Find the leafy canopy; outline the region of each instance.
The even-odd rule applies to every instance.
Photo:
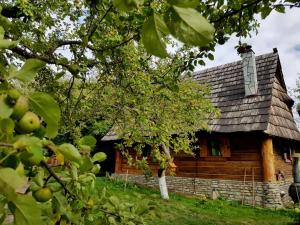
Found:
[[[14,214],[14,224],[143,224],[143,214],[150,210],[138,213],[129,205],[122,205],[116,197],[108,195],[105,189],[99,192],[94,189],[95,177],[101,167],[97,164],[105,159],[105,154],[98,154],[91,158],[90,153],[94,146],[94,141],[91,137],[80,139],[83,130],[92,124],[99,128],[113,126],[121,137],[125,138],[125,147],[136,143],[153,145],[157,158],[164,168],[165,156],[156,146],[163,143],[177,150],[188,150],[190,135],[197,129],[206,127],[206,119],[217,112],[208,101],[209,89],[193,82],[189,77],[183,75],[182,71],[192,71],[198,64],[203,65],[205,58],[213,59],[213,52],[216,44],[224,44],[230,35],[247,36],[259,26],[254,15],[259,14],[265,19],[273,10],[285,12],[284,6],[299,7],[299,1],[286,0],[279,3],[275,1],[226,1],[216,0],[202,1],[186,0],[182,1],[138,0],[101,0],[47,1],[10,0],[0,2],[0,186],[1,193],[0,216],[2,222],[8,212]],[[40,204],[36,194],[19,194],[16,190],[24,183],[24,178],[30,178],[28,193],[40,193],[46,190],[51,195],[45,196],[49,201]],[[56,139],[58,133],[65,138],[68,134],[73,142],[60,144]],[[172,45],[176,47],[172,54],[167,48]],[[180,41],[183,45],[179,45],[174,40]],[[160,59],[150,55],[165,57]],[[59,121],[63,126],[59,131]]]

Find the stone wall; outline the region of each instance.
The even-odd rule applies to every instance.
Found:
[[[247,205],[254,205],[260,207],[281,208],[292,201],[288,195],[288,188],[292,181],[282,181],[274,183],[255,182],[253,183],[248,181],[244,183],[243,181],[227,180],[207,179],[169,176],[166,178],[169,191],[180,193],[196,195],[201,196],[205,196],[209,198],[221,197],[230,200],[238,201]],[[118,174],[117,176],[123,179],[146,186],[154,188],[158,188],[158,182],[157,177],[151,177],[146,179],[144,175],[136,175],[128,174],[126,179],[126,174]]]

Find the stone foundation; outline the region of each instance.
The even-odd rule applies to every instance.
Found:
[[[254,187],[252,181],[246,181],[244,185],[244,181],[226,180],[208,179],[168,176],[166,178],[169,191],[200,196],[205,196],[209,198],[221,197],[229,200],[238,201],[246,205],[254,205],[259,207],[276,208],[281,208],[290,203],[291,199],[288,195],[288,188],[292,181],[281,181],[274,183],[254,182]],[[151,177],[146,179],[144,175],[132,175],[131,174],[127,175],[127,181],[158,189],[158,182],[157,177]],[[125,179],[126,175],[124,174],[117,174],[121,179]]]

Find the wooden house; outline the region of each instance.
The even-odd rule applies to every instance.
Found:
[[[195,73],[195,79],[211,86],[211,99],[215,106],[219,107],[221,111],[221,118],[210,120],[211,134],[200,130],[197,134],[199,141],[195,147],[195,157],[187,155],[175,156],[174,161],[176,165],[176,175],[167,177],[168,188],[173,191],[198,195],[205,195],[211,197],[220,196],[232,200],[236,200],[246,204],[268,207],[282,207],[289,199],[287,188],[292,182],[292,156],[300,141],[300,134],[295,123],[292,112],[293,101],[288,95],[282,72],[279,56],[276,49],[271,53],[254,57],[252,50],[242,54],[242,60],[208,69]],[[115,166],[114,173],[129,180],[150,186],[157,187],[157,177],[144,178],[142,170],[128,166],[126,159],[122,158],[120,152],[116,151]],[[109,145],[115,141],[116,137],[111,133],[103,138],[104,145]],[[151,169],[158,171],[156,165],[150,164]]]

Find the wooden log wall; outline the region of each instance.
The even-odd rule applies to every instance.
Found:
[[[210,156],[204,157],[201,153],[196,157],[186,155],[174,156],[174,162],[177,167],[176,172],[176,176],[185,177],[194,177],[210,179],[241,180],[252,181],[254,174],[254,181],[263,181],[261,149],[261,136],[255,133],[238,133],[236,134],[231,134],[227,136],[222,135],[222,138],[226,137],[228,139],[227,144],[227,149],[225,155],[229,157],[216,157]],[[120,169],[120,173],[139,174],[144,173],[141,170],[127,165],[127,160],[122,157]],[[149,164],[152,171],[156,176],[158,166],[150,160]],[[230,154],[228,151],[228,146],[230,150]],[[201,136],[200,138],[200,144],[201,142]]]

